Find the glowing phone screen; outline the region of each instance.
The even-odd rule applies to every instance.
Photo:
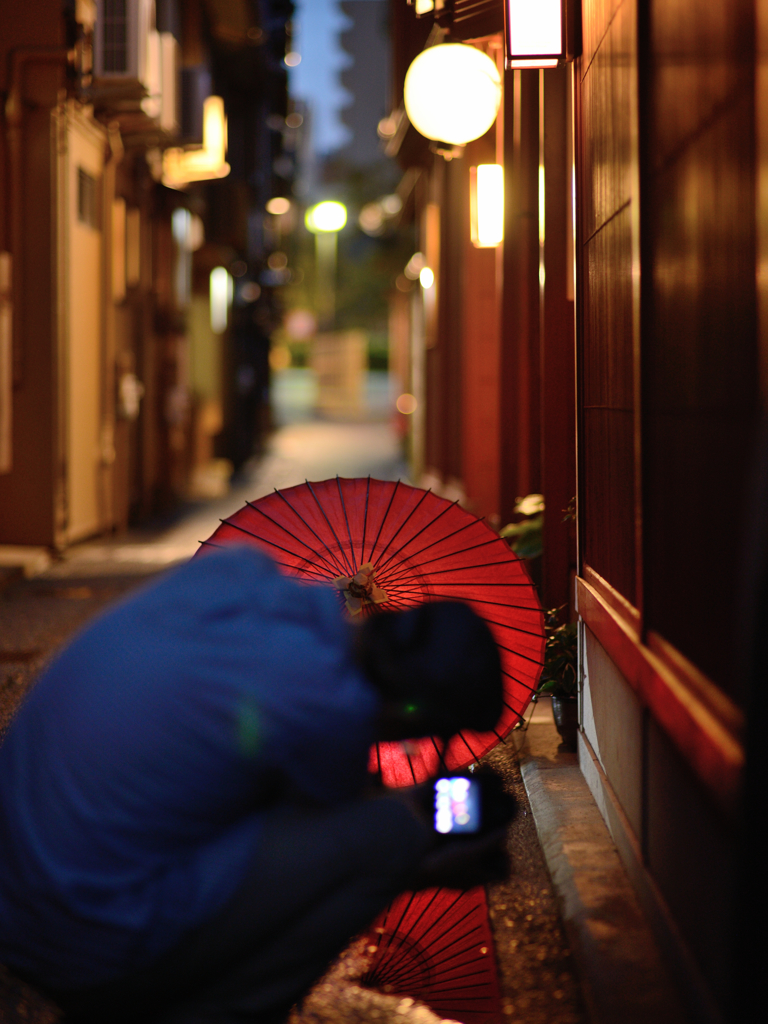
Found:
[[[438,778],[434,783],[435,805],[435,815],[434,824],[435,830],[443,834],[452,834],[476,832],[480,825],[478,784],[464,777]]]

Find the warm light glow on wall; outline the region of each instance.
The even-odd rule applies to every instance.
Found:
[[[226,161],[227,139],[227,123],[224,111],[223,98],[216,96],[209,96],[205,101],[203,107],[203,149],[186,150],[178,147],[167,148],[163,155],[163,184],[169,187],[179,188],[193,181],[216,179],[226,177],[230,172],[230,166]]]
[[[218,266],[211,271],[209,281],[210,315],[211,330],[216,334],[221,334],[226,330],[229,310],[233,299],[234,287],[233,279],[224,266]]]
[[[536,4],[528,0],[505,0],[506,10],[506,68],[540,68],[555,67],[565,56],[563,13],[563,0],[536,0]]]
[[[453,145],[463,145],[485,134],[495,121],[501,98],[501,79],[495,63],[484,53],[474,47],[458,43],[446,43],[424,49],[414,60],[407,71],[404,86],[404,103],[409,119],[416,129],[428,139]]]
[[[325,201],[316,205],[307,211],[305,218],[306,227],[313,233],[338,232],[345,226],[347,218],[347,210],[343,204],[333,201]]]
[[[483,164],[470,169],[470,218],[472,243],[477,247],[497,247],[504,239],[504,168],[498,164]]]

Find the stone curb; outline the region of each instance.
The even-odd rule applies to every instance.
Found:
[[[582,981],[585,999],[593,1024],[687,1024],[689,1018],[676,991],[609,832],[578,765],[577,754],[559,751],[559,738],[553,724],[537,716],[528,727],[525,741],[520,753],[520,767],[544,855]]]

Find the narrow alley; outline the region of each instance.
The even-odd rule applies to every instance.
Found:
[[[394,898],[290,1015],[294,1024],[751,1024],[765,973],[761,826],[767,773],[765,646],[768,606],[768,0],[10,0],[0,0],[0,1024],[129,1024],[167,997],[173,1024],[199,1019],[188,1009],[253,956],[241,1017],[285,1024],[289,1006],[374,909],[373,890]],[[352,787],[371,831],[333,799],[326,819],[277,824],[272,842],[252,840],[298,794],[313,801],[334,772]],[[456,855],[468,874],[430,874],[408,822],[432,851],[443,831],[472,832],[485,778],[499,804]],[[77,1000],[100,1000],[105,982],[127,986],[120,1020],[92,1020]],[[509,882],[487,884],[508,825]],[[280,572],[253,551],[215,551],[243,538],[271,554]],[[180,840],[191,805],[202,832],[188,847]],[[335,871],[334,924],[317,925]],[[335,604],[359,619],[356,633],[339,626]],[[315,940],[294,943],[292,913]],[[370,775],[392,790],[369,802]],[[167,993],[167,955],[183,963]],[[221,926],[234,902],[248,921]],[[145,772],[124,771],[150,745]],[[60,1011],[21,978],[58,997]],[[168,861],[156,852],[175,827]],[[334,588],[310,591],[287,576]]]

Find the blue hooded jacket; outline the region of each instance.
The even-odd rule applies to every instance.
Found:
[[[279,784],[313,800],[332,803],[355,797],[364,784],[378,698],[352,661],[349,629],[334,591],[288,579],[259,550],[235,547],[203,556],[171,571],[94,622],[69,645],[44,674],[14,720],[0,749],[0,960],[56,988],[94,985],[145,965],[176,942],[184,932],[219,909],[238,888],[259,838],[260,818]]]

